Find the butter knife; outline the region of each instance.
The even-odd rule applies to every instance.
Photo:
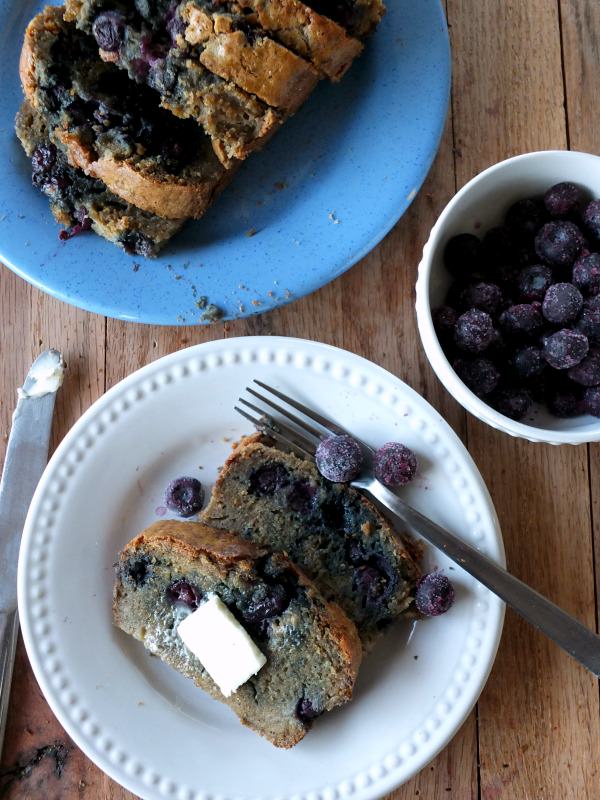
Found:
[[[17,568],[19,548],[26,515],[34,492],[47,462],[52,420],[56,393],[62,383],[65,366],[60,352],[51,349],[44,352],[33,362],[23,385],[18,391],[18,400],[13,416],[11,429],[0,486],[0,754],[3,746],[17,636],[19,627],[17,605]]]

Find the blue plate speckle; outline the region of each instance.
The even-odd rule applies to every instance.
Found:
[[[388,13],[362,55],[338,86],[323,81],[306,105],[261,152],[245,163],[232,183],[203,219],[189,224],[154,261],[127,255],[115,246],[90,233],[62,243],[45,198],[31,186],[29,164],[13,132],[13,120],[22,98],[17,73],[19,47],[27,22],[43,4],[18,0],[0,0],[0,49],[6,69],[0,88],[0,259],[21,277],[48,293],[87,310],[125,320],[172,325],[202,322],[197,302],[202,295],[224,310],[226,318],[242,317],[279,306],[310,293],[343,273],[377,244],[403,214],[423,182],[438,147],[448,105],[450,78],[450,55],[445,17],[439,0],[390,0]]]

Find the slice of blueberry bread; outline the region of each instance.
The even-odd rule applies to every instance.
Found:
[[[229,167],[263,145],[279,128],[286,115],[236,85],[233,81],[224,79],[203,65],[198,56],[198,49],[185,40],[186,22],[182,19],[178,4],[165,0],[138,0],[134,3],[129,0],[67,0],[64,17],[95,38],[101,58],[127,71],[131,79],[147,85],[159,93],[161,104],[178,117],[196,120],[210,137],[215,152],[223,164]]]
[[[120,554],[114,591],[113,615],[117,626],[141,641],[149,651],[192,680],[213,697],[229,705],[243,723],[279,747],[292,747],[304,737],[316,716],[346,702],[351,696],[361,657],[360,641],[354,626],[337,606],[326,601],[315,587],[284,555],[271,553],[226,531],[216,531],[199,523],[173,521],[156,522],[127,544]],[[208,599],[217,597],[265,657],[257,672],[226,697],[203,664],[184,643],[178,626]],[[219,645],[218,630],[214,643],[205,631],[201,643],[206,652]]]
[[[313,579],[326,597],[334,599],[355,623],[366,650],[386,625],[411,608],[416,583],[420,574],[415,555],[414,545],[404,542],[373,504],[357,491],[344,484],[332,483],[321,476],[313,463],[276,448],[267,438],[255,435],[243,439],[236,446],[219,474],[210,502],[203,515],[203,520],[214,527],[232,530],[260,545],[286,552],[293,561]]]
[[[348,35],[340,25],[317,12],[300,0],[231,0],[223,4],[227,9],[243,14],[247,24],[255,28],[260,27],[272,37],[309,62],[321,73],[334,81],[340,80],[355,58],[362,52],[363,46],[360,41]]]
[[[160,249],[183,225],[183,220],[167,220],[139,209],[125,202],[108,190],[102,182],[69,165],[65,155],[50,142],[46,125],[42,117],[26,101],[16,116],[15,130],[25,152],[31,159],[33,184],[49,198],[51,210],[56,219],[64,228],[60,235],[62,239],[70,238],[76,234],[91,230],[123,248],[127,253],[149,257],[156,255]]]
[[[132,59],[138,59],[144,47],[152,49],[154,60],[163,59],[165,68],[180,72],[192,69],[194,65],[204,66],[210,75],[220,77],[226,84],[231,83],[270,106],[289,112],[296,110],[308,96],[318,81],[319,74],[308,62],[267,36],[261,28],[250,27],[244,14],[236,12],[225,3],[208,0],[185,0],[177,4],[169,0],[159,0],[139,2],[106,0],[71,0],[67,12],[70,19],[77,10],[77,23],[94,35],[105,53],[105,15],[119,13],[123,28],[116,50],[111,43],[108,58],[120,61],[124,58],[136,69]],[[133,41],[140,45],[132,49]]]
[[[332,19],[345,28],[350,35],[362,39],[372,33],[380,22],[386,11],[383,0],[306,0],[307,4],[321,14]]]
[[[45,118],[52,142],[64,151],[71,165],[104,182],[114,194],[144,210],[172,220],[201,216],[226,181],[228,174],[214,154],[209,139],[198,125],[190,120],[182,120],[158,106],[154,92],[129,80],[126,74],[113,65],[99,60],[94,40],[63,20],[62,7],[48,7],[31,21],[26,31],[20,62],[20,74],[26,98]]]

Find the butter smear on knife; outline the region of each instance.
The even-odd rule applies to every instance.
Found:
[[[65,368],[65,364],[59,351],[51,349],[41,354],[33,363],[22,387],[17,390],[19,398],[33,398],[56,392],[63,382]]]

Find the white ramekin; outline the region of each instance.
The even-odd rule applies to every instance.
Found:
[[[501,223],[510,205],[519,199],[543,194],[553,184],[568,180],[586,189],[593,198],[600,198],[600,156],[570,151],[543,151],[524,154],[501,162],[483,171],[466,184],[446,206],[433,228],[424,249],[416,286],[416,308],[418,327],[422,343],[430,363],[443,385],[462,406],[482,421],[503,432],[535,442],[555,444],[578,444],[600,440],[600,419],[588,415],[565,419],[554,417],[546,409],[536,408],[534,414],[526,417],[527,422],[517,422],[499,413],[468,389],[452,368],[443,352],[433,326],[431,310],[442,304],[451,279],[443,263],[443,252],[448,239],[464,231],[481,235],[490,228]]]

